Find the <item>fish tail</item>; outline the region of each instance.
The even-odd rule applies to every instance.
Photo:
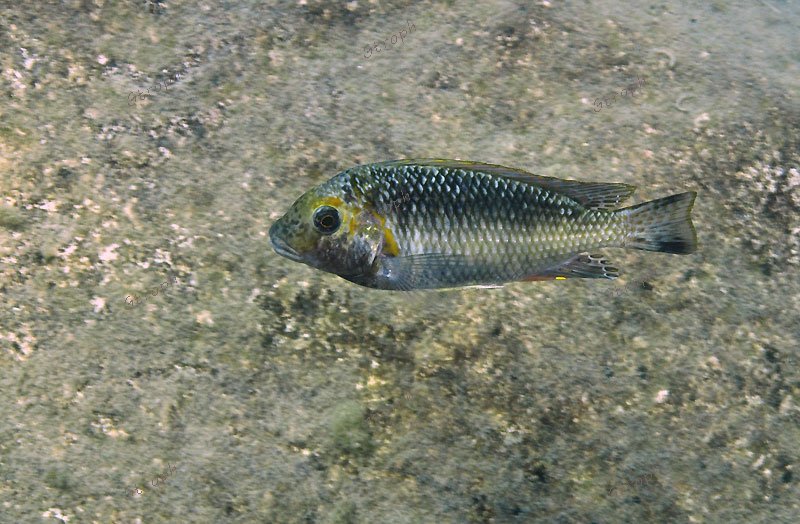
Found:
[[[697,247],[697,239],[695,229],[691,220],[691,212],[697,192],[686,192],[646,202],[616,211],[625,218],[626,232],[623,247],[653,251],[680,254],[688,254],[694,252]]]

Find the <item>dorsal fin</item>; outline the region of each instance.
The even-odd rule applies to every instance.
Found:
[[[576,201],[588,209],[607,210],[613,209],[626,199],[635,191],[636,187],[629,184],[615,183],[584,182],[572,180],[566,180],[529,173],[518,169],[492,164],[458,160],[436,159],[401,159],[374,164],[388,167],[407,166],[414,166],[469,170],[478,171],[535,185],[564,195]]]

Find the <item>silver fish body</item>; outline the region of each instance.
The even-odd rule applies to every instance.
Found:
[[[570,181],[536,175],[495,165],[460,161],[423,159],[391,161],[354,167],[343,172],[304,195],[287,215],[275,224],[269,233],[278,252],[370,288],[409,290],[479,285],[496,286],[510,281],[567,278],[616,278],[619,271],[599,255],[589,255],[602,247],[626,247],[676,253],[691,253],[696,247],[696,237],[689,215],[696,193],[685,193],[619,210],[613,209],[636,189],[631,185]],[[308,226],[300,228],[299,223],[312,223],[322,207],[327,216],[338,214],[342,227],[315,240]]]

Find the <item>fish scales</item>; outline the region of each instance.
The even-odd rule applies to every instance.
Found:
[[[394,235],[401,254],[407,255],[431,253],[461,255],[471,258],[474,263],[450,268],[453,274],[443,277],[452,283],[462,280],[498,283],[524,276],[543,266],[547,266],[571,253],[596,249],[621,234],[620,220],[611,213],[589,211],[570,198],[534,185],[500,178],[471,170],[413,166],[390,167],[367,166],[351,172],[345,172],[338,183],[352,186],[354,194],[374,203],[377,212],[386,219],[385,225]],[[411,196],[406,203],[396,207],[390,204],[401,199],[405,193]]]
[[[361,285],[386,289],[416,289],[479,285],[496,285],[515,280],[542,280],[558,278],[615,278],[619,273],[601,255],[593,256],[588,253],[607,246],[685,253],[695,250],[696,238],[689,216],[695,193],[685,193],[623,209],[613,209],[635,189],[625,184],[579,182],[539,176],[501,166],[460,161],[426,159],[392,161],[350,168],[302,196],[269,231],[274,247],[280,254],[336,274]]]

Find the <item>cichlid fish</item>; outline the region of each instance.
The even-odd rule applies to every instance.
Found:
[[[691,253],[698,247],[690,213],[697,193],[686,192],[621,209],[614,209],[635,191],[635,186],[617,183],[582,182],[541,176],[497,165],[454,160],[408,159],[361,165],[344,171],[302,195],[270,229],[270,238],[276,253],[373,289],[409,290],[469,286],[499,286],[506,282],[580,278],[616,278],[619,272],[601,255],[589,255],[601,247],[621,247],[681,254]]]

